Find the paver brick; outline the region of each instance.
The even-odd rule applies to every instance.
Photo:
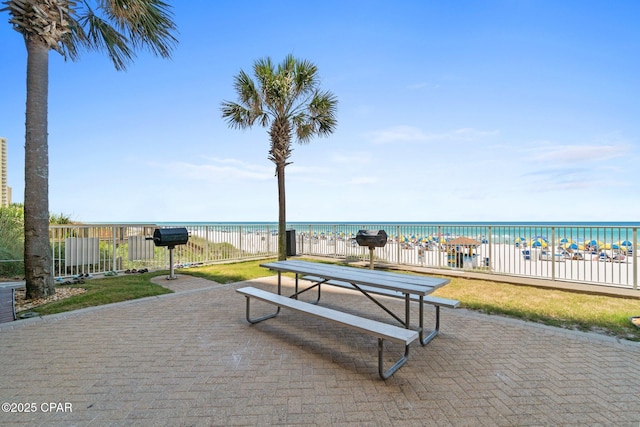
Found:
[[[222,285],[181,274],[173,281],[157,280],[177,293],[64,314],[24,320],[0,326],[0,401],[5,402],[70,402],[73,413],[0,413],[0,425],[75,425],[79,426],[174,425],[359,425],[391,426],[452,425],[640,425],[640,345],[593,334],[569,331],[463,310],[442,310],[441,334],[426,347],[413,343],[408,362],[386,382],[377,377],[376,340],[356,332],[285,310],[277,317],[257,325],[249,325],[244,318],[245,300],[234,291],[245,284]],[[385,319],[370,302],[354,293],[324,290],[322,303]],[[274,290],[274,278],[255,280],[250,285]],[[433,323],[433,313],[427,309],[427,326]],[[390,302],[401,313],[402,302]],[[415,308],[411,319],[418,320]],[[292,286],[286,279],[285,290]]]

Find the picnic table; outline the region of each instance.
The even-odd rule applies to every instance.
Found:
[[[278,276],[277,294],[252,288],[241,288],[236,291],[246,296],[246,317],[248,322],[253,324],[277,316],[281,308],[285,307],[341,324],[378,337],[379,374],[385,380],[407,361],[409,350],[409,344],[418,338],[423,346],[433,339],[439,332],[440,306],[454,308],[458,306],[458,301],[428,296],[436,289],[449,283],[449,279],[414,275],[295,260],[262,263],[261,266],[277,272]],[[391,316],[400,326],[390,324],[319,306],[323,285],[353,289],[363,295]],[[383,366],[383,350],[382,343],[385,339],[405,344],[405,355],[386,371]],[[252,297],[277,306],[276,311],[258,318],[252,318],[250,314],[250,301]],[[424,304],[436,306],[436,325],[433,331],[425,337],[424,318]],[[281,273],[295,273],[295,292],[289,296],[282,296],[282,288]],[[404,300],[404,315],[395,313],[385,297],[400,298]],[[419,324],[416,330],[411,327],[410,306],[413,301],[419,303]],[[313,289],[317,290],[316,301],[308,302],[299,301],[298,296]],[[301,278],[305,283],[301,288]]]

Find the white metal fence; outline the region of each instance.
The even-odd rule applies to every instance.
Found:
[[[357,245],[355,237],[359,229],[385,230],[389,238],[385,247],[375,249],[373,257],[386,263],[447,269],[462,269],[495,274],[622,287],[637,290],[639,280],[637,246],[637,227],[568,225],[516,226],[512,225],[424,224],[311,224],[293,223],[288,225],[292,231],[287,240],[290,252],[300,255],[311,255],[338,258],[369,259],[369,249]],[[99,273],[147,268],[169,268],[169,253],[166,247],[156,247],[150,239],[157,224],[93,224],[51,226],[50,231],[55,276],[62,277],[86,273]],[[188,228],[189,236],[188,244],[177,246],[174,251],[174,262],[178,267],[227,261],[246,260],[277,255],[277,224],[197,224],[171,225]]]
[[[58,225],[49,227],[52,247],[54,275],[58,277],[67,277],[72,275],[102,273],[112,271],[119,272],[144,268],[169,269],[169,250],[165,247],[156,247],[151,239],[154,231],[159,226],[152,224],[94,224],[90,225]],[[246,260],[261,257],[273,256],[277,254],[277,235],[272,225],[175,225],[187,228],[189,235],[188,244],[175,246],[173,256],[175,267],[206,264],[224,261]]]
[[[298,254],[369,259],[369,249],[357,246],[354,238],[359,229],[384,229],[389,237],[387,245],[374,251],[374,258],[388,263],[449,269],[462,269],[495,274],[623,287],[637,290],[639,281],[637,247],[637,227],[627,227],[570,225],[557,226],[549,225],[532,226],[494,225],[426,225],[366,224],[362,225],[316,224],[307,225],[295,224]]]

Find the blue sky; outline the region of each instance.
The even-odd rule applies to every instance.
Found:
[[[338,97],[338,127],[332,136],[293,146],[292,164],[286,168],[288,221],[637,221],[640,210],[640,89],[640,1],[477,0],[473,1],[246,1],[173,1],[180,42],[170,61],[142,52],[126,72],[117,72],[102,53],[87,52],[76,62],[65,62],[56,52],[50,53],[49,114],[50,210],[84,222],[245,221],[278,221],[277,190],[274,165],[268,161],[269,139],[265,127],[244,131],[229,128],[219,112],[222,100],[236,101],[232,79],[242,69],[250,72],[255,60],[268,56],[278,63],[289,53],[317,64],[323,87]],[[24,200],[24,119],[26,52],[21,36],[7,23],[7,12],[0,13],[0,61],[3,65],[0,135],[9,139],[9,182],[15,203]]]

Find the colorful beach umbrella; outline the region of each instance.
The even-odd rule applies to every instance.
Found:
[[[540,247],[544,248],[548,247],[548,243],[546,240],[539,238],[535,238],[537,239],[532,239],[530,243],[530,246],[535,248],[536,247]]]

